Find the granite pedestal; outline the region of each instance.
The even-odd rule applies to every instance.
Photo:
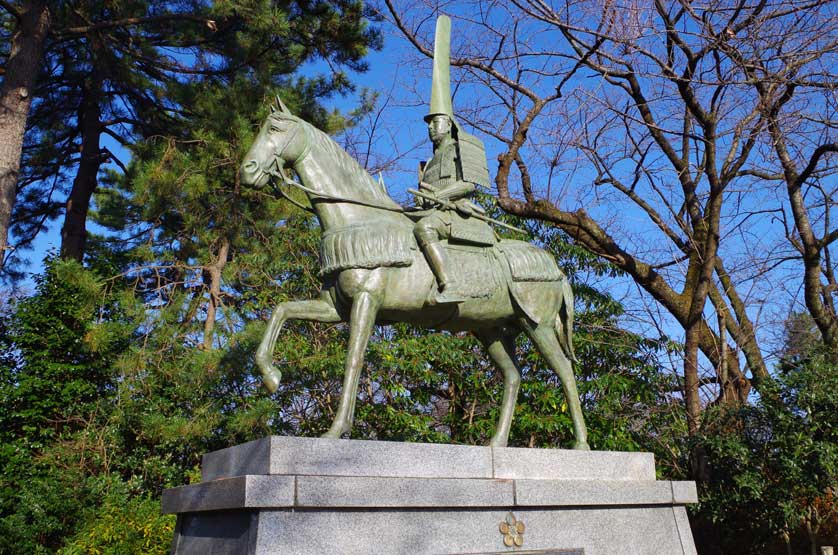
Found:
[[[178,555],[326,555],[330,554],[441,555],[508,553],[533,553],[575,555],[692,555],[696,553],[684,505],[697,502],[694,482],[656,481],[653,456],[647,453],[593,452],[282,437],[270,437],[204,455],[201,483],[167,490],[163,496],[163,512],[178,514],[172,552]]]

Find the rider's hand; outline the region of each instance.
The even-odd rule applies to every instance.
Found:
[[[461,214],[465,216],[470,216],[474,214],[474,209],[471,203],[466,199],[459,199],[453,203],[453,207]]]

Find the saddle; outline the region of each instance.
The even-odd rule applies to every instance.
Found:
[[[446,248],[448,259],[449,271],[456,279],[453,294],[467,298],[484,298],[492,296],[501,289],[511,288],[514,292],[520,282],[554,282],[564,280],[565,276],[559,268],[553,255],[546,251],[524,241],[510,240],[500,240],[491,247],[460,243],[449,242]]]
[[[448,243],[461,243],[488,247],[496,244],[498,239],[492,227],[486,222],[477,218],[464,216],[458,211],[453,213],[453,217],[451,223],[451,236]]]
[[[488,223],[473,217],[466,217],[453,211],[436,212],[450,224],[451,236],[446,245],[449,266],[463,290],[455,291],[458,295],[470,298],[488,297],[502,288],[521,282],[550,282],[565,279],[553,255],[525,241],[499,240]],[[415,259],[414,254],[419,248],[414,237],[412,225],[408,222],[398,224],[391,221],[375,221],[360,225],[355,225],[326,231],[321,242],[321,275],[354,268],[399,267],[410,266]],[[414,221],[433,214],[433,209],[405,213]]]

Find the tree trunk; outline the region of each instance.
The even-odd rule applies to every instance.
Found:
[[[786,550],[786,555],[794,555],[792,548],[791,543],[790,535],[788,531],[783,531],[782,536]]]
[[[204,327],[203,342],[204,349],[208,350],[212,349],[213,334],[217,311],[218,307],[221,302],[221,284],[222,272],[227,262],[230,244],[227,238],[223,238],[218,253],[215,263],[209,266],[205,267],[204,276],[205,283],[209,280],[209,301],[207,309],[207,314]]]
[[[824,303],[824,288],[821,280],[823,251],[828,244],[827,237],[817,237],[811,221],[802,188],[806,181],[813,176],[823,156],[838,152],[838,143],[823,143],[813,151],[805,168],[801,172],[786,144],[787,135],[780,123],[780,113],[785,104],[791,100],[797,85],[793,81],[789,83],[776,101],[771,100],[772,91],[762,79],[756,79],[755,86],[766,107],[765,113],[773,148],[781,164],[794,223],[801,243],[800,248],[804,265],[803,283],[805,303],[810,314],[821,333],[824,343],[831,348],[838,348],[838,316],[831,308],[831,302]],[[749,72],[749,77],[754,76],[755,64],[743,65]],[[831,233],[828,228],[825,233]]]
[[[0,93],[0,270],[2,270],[8,248],[8,232],[15,200],[22,148],[27,119],[31,103],[33,89],[36,82],[45,40],[50,28],[51,19],[49,10],[44,0],[29,0],[23,2],[17,29],[12,38],[10,52]]]
[[[687,420],[688,432],[690,436],[694,436],[698,431],[700,427],[700,420],[701,406],[699,396],[698,351],[698,328],[697,324],[693,324],[686,332],[684,348],[684,390]]]
[[[810,555],[818,555],[818,538],[816,533],[812,525],[811,520],[807,519],[804,525],[806,531],[810,549]]]
[[[811,316],[818,327],[827,346],[834,348],[838,346],[838,317],[823,300],[824,288],[821,281],[822,269],[822,252],[825,245],[822,239],[815,235],[806,205],[802,186],[812,171],[798,172],[785,145],[784,136],[775,117],[768,122],[774,143],[774,147],[783,165],[790,205],[795,224],[803,249],[804,274],[803,279],[805,303]],[[817,163],[818,157],[813,157],[810,166]]]
[[[95,64],[92,75],[85,81],[82,99],[78,118],[82,136],[82,149],[79,167],[71,192],[66,204],[64,225],[62,231],[61,257],[67,259],[74,259],[81,262],[85,251],[86,235],[86,221],[92,196],[98,184],[98,172],[103,159],[100,151],[99,142],[101,133],[100,110],[100,103],[102,92],[102,81]]]
[[[716,264],[716,272],[723,291],[711,287],[710,296],[718,314],[724,319],[724,326],[730,334],[734,342],[741,350],[745,357],[747,365],[752,374],[752,379],[758,390],[762,382],[772,380],[769,373],[757,341],[753,323],[748,315],[746,306],[736,290],[733,281],[725,268],[721,258],[717,257]],[[726,365],[728,372],[728,378],[731,391],[740,393],[739,376],[730,374],[730,362]],[[721,296],[722,292],[729,299],[733,313],[733,317],[728,311],[725,303]],[[729,350],[727,356],[729,361],[737,356]],[[739,399],[745,401],[749,392],[748,388]]]

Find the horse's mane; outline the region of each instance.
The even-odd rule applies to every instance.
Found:
[[[311,184],[317,189],[330,194],[377,204],[392,208],[401,208],[398,204],[391,198],[383,187],[350,155],[328,135],[303,120],[296,118],[304,128],[309,142],[309,153],[303,158],[302,163],[315,165],[321,174],[328,176],[332,183],[323,183]]]

